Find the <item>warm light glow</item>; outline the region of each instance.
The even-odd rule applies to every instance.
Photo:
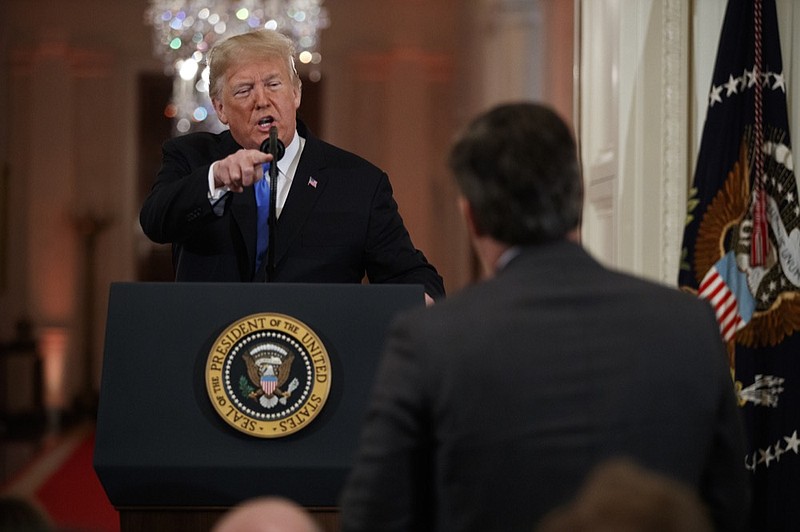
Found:
[[[175,104],[171,103],[166,106],[164,111],[164,115],[169,118],[173,118],[177,116],[177,107]]]
[[[66,366],[68,339],[68,331],[66,327],[47,327],[40,334],[40,345],[43,367],[44,393],[44,403],[46,408],[52,410],[63,410],[67,406],[66,379]]]
[[[305,51],[304,51],[299,54],[299,58],[300,62],[306,64],[310,63],[312,59],[312,55],[311,52]]]

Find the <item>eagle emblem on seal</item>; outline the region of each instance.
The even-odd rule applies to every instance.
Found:
[[[247,353],[244,353],[242,357],[246,365],[248,381],[256,388],[248,394],[248,398],[253,399],[266,408],[272,408],[279,403],[285,404],[298,385],[298,379],[294,378],[289,382],[294,355],[281,346],[273,343],[257,345]]]

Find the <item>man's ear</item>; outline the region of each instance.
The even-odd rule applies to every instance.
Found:
[[[300,108],[299,107],[301,102],[302,94],[302,85],[298,86],[294,86],[293,88],[294,94],[294,101],[295,111]]]
[[[217,116],[219,120],[222,124],[227,125],[228,121],[224,111],[223,105],[220,99],[212,98],[212,104],[215,110]]]
[[[476,221],[474,210],[472,206],[464,196],[458,196],[458,203],[459,209],[467,225],[469,233],[473,236],[478,237],[483,236],[484,233]]]

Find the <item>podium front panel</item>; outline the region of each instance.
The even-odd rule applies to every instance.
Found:
[[[264,495],[282,495],[310,507],[336,506],[339,493],[354,458],[366,406],[388,326],[397,312],[424,305],[424,288],[414,285],[258,284],[219,283],[113,283],[110,292],[94,460],[95,469],[112,504],[117,507],[231,506],[247,498]],[[318,335],[327,350],[331,368],[330,392],[323,410],[303,429],[282,438],[257,438],[232,428],[215,410],[206,390],[206,363],[214,341],[231,323],[256,313],[281,313],[302,321]]]

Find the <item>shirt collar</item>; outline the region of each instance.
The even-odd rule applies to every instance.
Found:
[[[513,246],[504,251],[498,259],[495,264],[495,272],[499,272],[507,266],[510,261],[520,254],[521,250],[521,246]]]
[[[278,170],[285,175],[287,175],[287,171],[294,161],[300,151],[301,143],[300,137],[296,129],[293,138],[289,145],[285,147],[284,155],[278,163]]]

